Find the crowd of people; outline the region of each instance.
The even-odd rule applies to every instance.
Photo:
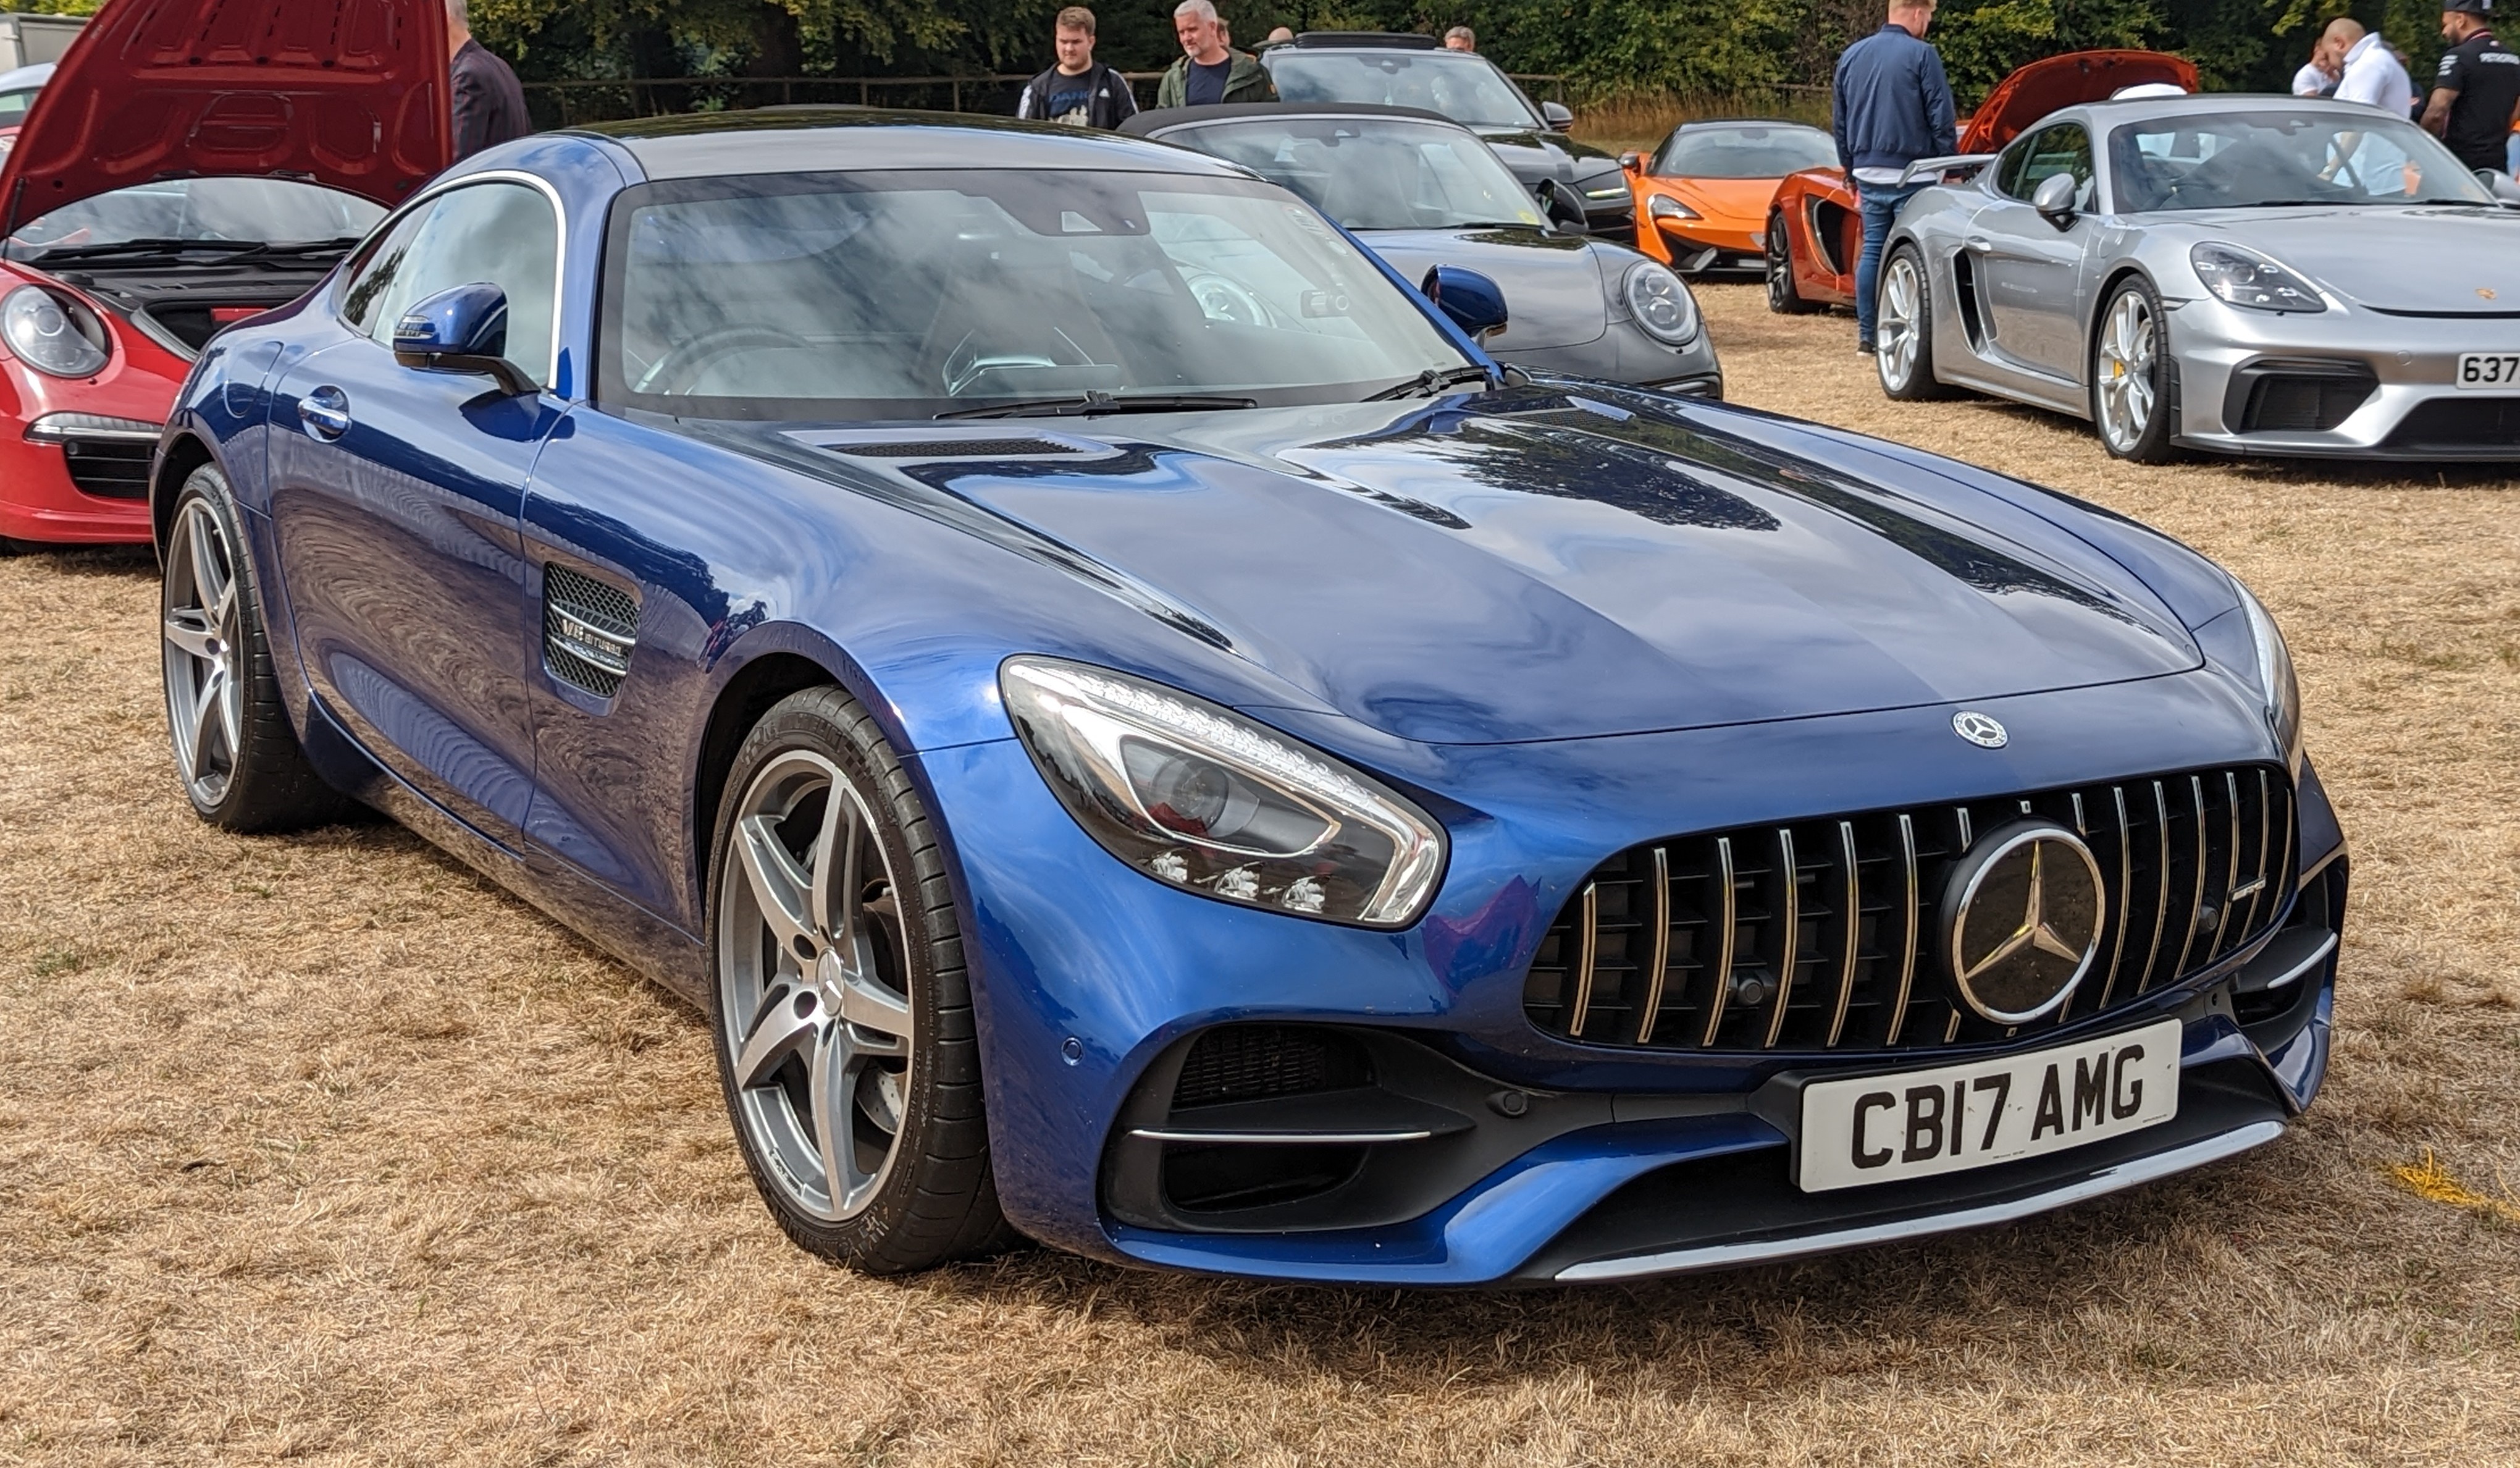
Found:
[[[2492,30],[2493,0],[2445,0],[2441,31],[2448,47],[2441,57],[2429,97],[2420,96],[2400,54],[2382,38],[2349,17],[2332,20],[2319,36],[2310,59],[2295,75],[2292,88],[2297,96],[2333,98],[2402,112],[2438,136],[2466,165],[2520,175],[2520,55],[2505,47]]]

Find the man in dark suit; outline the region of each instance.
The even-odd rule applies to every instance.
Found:
[[[454,159],[459,160],[532,131],[520,83],[507,63],[474,40],[469,27],[468,0],[445,0],[451,74]]]

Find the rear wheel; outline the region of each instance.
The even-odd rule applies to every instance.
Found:
[[[284,707],[254,589],[251,567],[221,471],[205,464],[187,478],[174,508],[161,579],[162,673],[171,743],[179,778],[197,813],[215,825],[240,833],[286,830],[338,821],[356,813],[357,804],[324,783],[308,762]]]
[[[1884,263],[1879,280],[1875,339],[1875,360],[1879,380],[1886,395],[1898,400],[1925,400],[1946,396],[1948,391],[1934,377],[1932,310],[1928,278],[1921,255],[1912,244],[1901,244]]]
[[[2142,276],[2130,276],[2115,288],[2102,310],[2090,352],[2090,408],[2105,449],[2115,457],[2145,463],[2166,463],[2178,455],[2172,440],[2176,402],[2157,294]]]
[[[792,694],[762,718],[738,753],[714,840],[711,945],[716,973],[711,999],[722,1083],[738,1137],[758,1189],[786,1233],[801,1248],[874,1273],[922,1269],[989,1248],[1007,1237],[991,1173],[974,1017],[957,920],[937,843],[917,793],[873,717],[837,687]]]
[[[1765,279],[1768,305],[1772,312],[1782,314],[1807,314],[1817,312],[1824,308],[1802,298],[1793,277],[1790,235],[1781,209],[1769,214],[1764,250]]]

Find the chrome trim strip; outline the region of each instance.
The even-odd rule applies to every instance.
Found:
[[[1778,827],[1777,833],[1783,897],[1782,931],[1774,1005],[1763,1048],[1774,1048],[1779,1038],[1795,976],[1799,935],[1799,875],[1789,827]]]
[[[2117,824],[2117,844],[2119,848],[2119,880],[2117,886],[2116,929],[2107,976],[2094,1010],[2105,1010],[2109,1005],[2121,974],[2125,948],[2126,931],[2131,915],[2132,865],[2131,860],[2131,826],[2122,786],[2112,785],[2111,790]]]
[[[1898,817],[1905,876],[1904,887],[1903,950],[1896,995],[1884,1044],[1895,1046],[1900,1037],[1911,999],[1918,946],[1920,888],[1913,825],[1911,815],[1903,811]]]
[[[1572,1010],[1567,1032],[1570,1038],[1580,1038],[1589,1013],[1598,958],[1598,883],[1588,882],[1582,892],[1580,901],[1579,939]]]
[[[1850,1006],[1858,962],[1862,897],[1859,870],[1859,857],[1852,821],[1842,820],[1838,823],[1845,877],[1842,890],[1842,924],[1844,940],[1837,998],[1831,1024],[1824,1043],[1832,1049],[1838,1044]]]
[[[1973,844],[1973,831],[1971,818],[1966,805],[1955,806],[1959,843],[1959,853],[1964,855]]]
[[[1552,1278],[1561,1282],[1604,1281],[1777,1261],[2011,1221],[2154,1180],[2236,1155],[2276,1139],[2287,1129],[2281,1122],[2264,1121],[2168,1152],[2125,1162],[2078,1182],[2026,1198],[1929,1216],[1799,1237],[1675,1250],[1652,1255],[1578,1262],[1558,1271]]]
[[[2293,791],[2286,789],[2284,793],[2287,803],[2287,811],[2281,827],[2283,843],[2273,868],[2273,880],[2278,882],[2296,854],[2295,846],[2298,830],[2298,801]],[[2343,855],[2346,848],[2341,840],[2336,848],[2310,873],[2304,874],[2296,883],[2295,892],[2313,876]]]
[[[2296,982],[2327,961],[2336,951],[2340,944],[2338,936],[2330,931],[2316,951],[2289,971],[2261,986],[2256,992],[2268,992],[2284,987]]]
[[[636,638],[622,636],[569,610],[559,602],[549,602],[547,606],[551,618],[558,624],[547,633],[554,643],[606,672],[626,676]]]
[[[434,200],[470,185],[496,182],[527,185],[543,193],[553,208],[556,233],[552,319],[549,348],[537,386],[558,395],[557,378],[562,346],[562,304],[566,289],[567,246],[569,237],[567,206],[555,185],[538,175],[521,169],[488,169],[431,183],[382,219],[367,238],[344,256],[365,263],[365,252],[406,218]],[[334,276],[331,308],[339,324],[354,335],[389,349],[389,341],[382,341],[340,319],[341,295],[356,267]],[[592,382],[573,382],[566,400],[577,401],[592,397]],[[590,371],[580,371],[579,377],[590,377]]]
[[[2229,846],[2227,857],[2225,895],[2220,907],[2214,940],[2208,955],[2208,962],[2222,955],[2237,886],[2238,854],[2242,835],[2238,790],[2235,773],[2228,768],[2225,772],[2229,823]]]
[[[2261,804],[2260,839],[2256,875],[2251,885],[2251,907],[2248,926],[2243,932],[2255,932],[2258,925],[2261,906],[2267,904],[2267,898],[2262,896],[2272,886],[2268,864],[2272,856],[2272,802],[2273,798],[2272,781],[2269,772],[2261,768],[2259,777]]]
[[[2155,803],[2159,854],[2159,883],[2153,936],[2137,987],[2138,996],[2148,989],[2155,974],[2166,919],[2168,897],[2170,894],[2170,845],[2166,792],[2160,780],[2150,781]]]
[[[1143,1127],[1131,1129],[1130,1137],[1161,1142],[1242,1145],[1375,1144],[1427,1140],[1435,1134],[1428,1128],[1379,1131],[1305,1132],[1207,1131],[1182,1128]]]
[[[1646,991],[1642,1002],[1637,1040],[1639,1044],[1648,1043],[1658,1019],[1664,991],[1669,955],[1669,939],[1673,913],[1670,892],[1669,858],[1666,847],[1655,847],[1651,854],[1651,879],[1655,895],[1649,909],[1652,934]]]
[[[2296,892],[2306,887],[2313,881],[2321,877],[2328,868],[2346,855],[2346,847],[2341,843],[2314,866],[2300,874],[2295,887]],[[2288,863],[2290,839],[2287,834],[2286,860]]]
[[[2198,917],[2202,913],[2209,850],[2205,821],[2206,815],[2201,776],[2192,774],[2189,778],[2195,836],[2195,871],[2191,903],[2184,916],[2184,934],[2178,960],[2170,976],[2174,980],[2187,972]]]
[[[1700,1046],[1713,1046],[1724,1015],[1732,979],[1736,922],[1735,870],[1729,837],[1718,837],[1716,844],[1718,869],[1716,877],[1721,896],[1718,918],[1720,932],[1711,997]]]

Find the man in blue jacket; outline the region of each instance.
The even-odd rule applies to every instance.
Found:
[[[1885,240],[1901,205],[1923,184],[1902,185],[1905,166],[1921,159],[1952,155],[1957,147],[1956,107],[1938,53],[1922,39],[1934,15],[1935,0],[1891,0],[1887,22],[1879,30],[1855,42],[1838,58],[1832,91],[1832,131],[1841,164],[1858,193],[1864,231],[1856,281],[1859,352],[1873,353],[1877,311],[1875,293]]]

